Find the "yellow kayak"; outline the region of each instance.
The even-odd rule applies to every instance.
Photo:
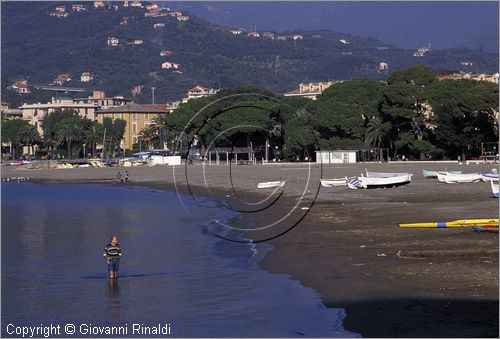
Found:
[[[463,220],[459,220],[444,222],[417,223],[398,224],[400,227],[413,228],[444,228],[465,227],[475,227],[479,226],[492,227],[499,227],[499,219],[465,219]]]

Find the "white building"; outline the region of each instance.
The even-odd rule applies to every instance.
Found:
[[[284,92],[284,96],[291,97],[303,97],[315,100],[317,96],[321,94],[326,89],[334,84],[341,82],[342,81],[327,81],[329,82],[307,83],[300,83],[299,88],[285,93]]]
[[[89,82],[93,80],[94,78],[92,73],[90,72],[82,72],[80,79],[81,82]]]
[[[9,87],[11,88],[12,90],[20,94],[25,94],[30,93],[27,80],[20,80],[22,81],[17,81]]]
[[[345,164],[356,163],[356,150],[336,150],[334,151],[316,151],[316,163],[325,164]]]
[[[187,94],[187,98],[183,98],[183,103],[184,103],[191,99],[195,99],[207,96],[211,96],[216,94],[219,91],[211,88],[206,88],[200,85],[198,85],[188,90]]]
[[[115,37],[108,37],[107,40],[107,45],[110,46],[115,47],[119,45],[119,39]]]
[[[163,62],[161,66],[162,68],[163,69],[179,69],[180,65],[181,64],[170,62],[164,62],[164,64]]]

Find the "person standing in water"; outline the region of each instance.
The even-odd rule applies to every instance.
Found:
[[[110,243],[105,247],[103,256],[108,265],[109,277],[112,279],[117,278],[120,260],[122,253],[121,248],[119,244],[116,236],[113,236]]]

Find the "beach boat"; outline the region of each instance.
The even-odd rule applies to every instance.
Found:
[[[345,178],[327,179],[321,179],[321,185],[328,188],[335,187],[346,186],[349,179],[352,179],[356,177],[343,177]]]
[[[438,175],[437,171],[423,169],[422,172],[424,178],[437,178],[438,176]]]
[[[499,190],[500,184],[498,182],[494,182],[492,179],[490,182],[493,195],[495,196],[493,197],[499,198]]]
[[[484,182],[495,181],[499,181],[499,174],[497,173],[493,173],[489,172],[491,173],[482,173],[482,179]]]
[[[409,173],[404,173],[386,172],[369,172],[369,171],[365,169],[366,173],[366,177],[377,178],[381,178],[394,177],[406,175]]]
[[[441,222],[419,223],[413,223],[399,224],[400,227],[407,228],[444,228],[467,227],[498,227],[499,223],[499,219],[490,218],[492,219],[468,219],[445,222],[439,221]]]
[[[462,171],[438,171],[437,174],[438,181],[442,182],[446,182],[445,178],[448,173],[451,174],[462,174]]]
[[[471,183],[480,181],[482,179],[482,175],[479,173],[454,173],[446,172],[446,174],[444,177],[446,183]]]
[[[350,189],[362,189],[364,188],[360,180],[356,177],[352,178],[351,178],[346,181],[347,185]]]
[[[396,187],[409,184],[411,182],[412,174],[405,173],[401,175],[396,176],[384,177],[366,177],[362,176],[357,178],[357,181],[353,180],[348,181],[348,187],[354,189],[363,188],[367,189],[382,188]]]
[[[274,188],[279,188],[284,186],[285,185],[285,181],[273,181],[269,182],[266,182],[258,183],[257,188],[261,189]]]

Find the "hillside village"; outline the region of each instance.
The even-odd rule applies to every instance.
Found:
[[[2,118],[6,121],[19,119],[33,125],[40,138],[44,137],[44,119],[55,112],[74,111],[79,117],[103,124],[106,119],[124,121],[124,133],[119,146],[129,151],[139,143],[142,133],[154,124],[158,116],[167,115],[193,100],[215,95],[222,89],[236,87],[202,79],[204,65],[197,64],[195,70],[182,44],[172,44],[170,39],[154,38],[155,32],[177,30],[181,32],[190,25],[198,25],[196,29],[208,24],[204,22],[193,22],[191,17],[182,12],[150,3],[128,0],[121,2],[107,2],[99,1],[68,4],[55,4],[47,13],[47,17],[59,22],[70,20],[74,16],[96,13],[110,14],[128,10],[127,15],[119,15],[120,20],[111,32],[103,31],[99,40],[104,53],[142,53],[154,51],[156,63],[144,76],[150,82],[134,80],[127,89],[117,92],[103,83],[103,69],[99,63],[79,67],[81,63],[69,63],[69,67],[79,69],[77,73],[57,64],[57,73],[50,73],[52,79],[47,83],[32,80],[37,74],[27,74],[22,77],[14,78],[7,83],[2,78],[6,91],[2,103]],[[324,39],[343,58],[352,58],[357,53],[364,53],[350,37],[330,33],[292,32],[285,34],[267,31],[261,32],[254,29],[213,27],[224,42],[239,44],[243,46],[260,41],[266,43],[265,50],[284,45],[294,53],[300,53],[307,44]],[[340,75],[336,78],[324,77],[324,72],[317,72],[323,76],[316,76],[313,81],[306,74],[298,82],[288,78],[284,91],[278,93],[286,98],[301,98],[316,100],[325,90],[351,81],[352,77]],[[437,80],[455,80],[464,79],[499,84],[499,73],[477,73],[469,70],[477,64],[475,60],[467,58],[460,61],[461,71],[442,71],[437,74]],[[379,53],[376,58],[364,63],[362,67],[380,77],[381,81],[397,67],[382,57],[395,48],[382,45],[377,41],[370,41],[372,48]],[[192,76],[181,82],[185,89],[183,96],[166,96],[164,90],[169,86],[159,82],[165,79],[182,79],[188,74]],[[403,52],[419,60],[427,58],[432,52],[430,46]],[[275,62],[271,69],[275,71],[283,62],[279,56],[273,56]],[[142,29],[123,30],[137,25],[151,29],[145,33]],[[127,72],[123,69],[114,74],[119,77]],[[255,56],[243,56],[254,63]],[[245,70],[242,66],[238,64],[238,70]],[[202,58],[211,58],[208,54]],[[286,67],[292,67],[290,61]]]
[[[198,76],[192,66],[206,68],[197,62],[193,65],[185,50],[179,51],[164,39],[159,43],[151,37],[153,33],[135,29],[123,31],[124,27],[136,27],[144,24],[160,34],[162,31],[183,30],[181,26],[171,26],[172,24],[185,25],[191,22],[190,16],[177,10],[142,1],[126,1],[120,2],[108,2],[102,1],[56,4],[47,11],[47,15],[64,21],[76,16],[94,15],[91,13],[102,13],[106,16],[119,16],[121,20],[112,31],[104,36],[104,44],[109,54],[116,50],[122,55],[129,52],[141,54],[140,49],[145,51],[156,50],[160,59],[146,71],[139,76],[135,75],[135,79],[143,79],[143,83],[130,84],[127,94],[120,90],[117,95],[130,95],[135,98],[147,102],[143,89],[151,82],[165,82],[166,80],[180,82],[191,82],[184,89],[196,86],[200,79],[192,79]],[[58,73],[52,73],[53,80],[47,83],[35,82],[29,79],[38,78],[37,74],[25,74],[12,80],[9,85],[15,87],[15,83],[24,82],[25,92],[29,90],[26,85],[62,93],[76,93],[91,90],[104,81],[109,82],[109,74],[106,74],[95,64],[82,68],[78,72],[60,67]],[[258,31],[255,26],[252,31],[241,28],[221,28],[219,33],[226,32],[224,39],[240,44],[255,41],[272,41],[277,44],[291,47],[293,50],[301,46],[325,39],[325,33],[315,32],[296,32],[282,33],[266,31]],[[370,73],[383,79],[391,70],[401,67],[383,56],[395,48],[380,44],[374,46],[379,56],[371,63],[363,62],[359,71]],[[347,63],[350,58],[357,58],[360,53],[357,41],[353,43],[352,38],[340,35],[328,44],[336,44],[343,62]],[[289,71],[278,54],[269,66],[274,68],[274,73],[278,72],[285,78]],[[408,53],[415,58],[426,59],[431,52],[430,45]],[[478,63],[465,59],[459,64],[468,75]],[[315,81],[324,81],[324,77],[307,76],[296,80]],[[295,86],[293,82],[288,82],[283,92],[290,91]],[[149,85],[159,87],[159,94],[165,91],[165,86]],[[161,100],[173,101],[181,99],[165,97]],[[246,61],[255,62],[253,57],[244,57]],[[340,74],[336,81],[348,79]],[[127,13],[120,17],[120,12]],[[215,86],[216,82],[207,85]],[[141,68],[147,68],[145,63]]]

